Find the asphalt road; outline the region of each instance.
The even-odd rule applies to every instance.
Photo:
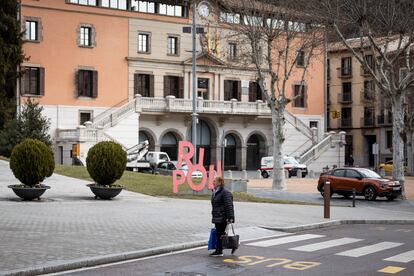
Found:
[[[325,275],[329,276],[350,275],[414,275],[414,225],[348,225],[296,233],[291,233],[277,237],[242,243],[238,251],[232,256],[229,251],[224,257],[209,257],[206,248],[192,250],[120,263],[53,275],[143,275],[166,276],[245,275],[311,275],[318,276]]]

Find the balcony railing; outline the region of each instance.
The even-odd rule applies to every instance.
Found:
[[[367,89],[363,89],[360,95],[361,103],[370,104],[374,103],[376,99],[376,92],[375,90]]]
[[[370,116],[366,117],[362,117],[361,120],[361,127],[367,128],[371,127],[375,127],[376,126],[375,121],[375,116]]]
[[[352,128],[352,118],[341,118],[338,123],[339,126],[337,127],[342,128]]]
[[[350,67],[340,67],[342,68],[337,68],[337,77],[340,78],[352,78],[352,68]]]
[[[338,95],[338,103],[343,104],[348,104],[352,103],[352,93],[341,93],[339,94]]]
[[[390,114],[387,115],[383,114],[378,116],[377,115],[377,120],[378,126],[391,126],[392,124],[392,115]]]

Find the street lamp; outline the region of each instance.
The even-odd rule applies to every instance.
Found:
[[[192,69],[193,83],[192,90],[193,88],[192,95],[192,142],[194,146],[195,151],[193,157],[193,164],[197,163],[197,137],[196,133],[197,121],[198,114],[197,113],[197,95],[196,97],[197,92],[196,90],[197,88],[196,83],[197,79],[196,74],[196,1],[194,0],[192,2]]]

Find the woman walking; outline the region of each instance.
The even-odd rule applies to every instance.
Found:
[[[224,188],[224,177],[216,177],[213,182],[214,186],[213,192],[211,200],[212,208],[212,221],[215,225],[217,236],[216,251],[209,255],[214,257],[219,256],[223,256],[223,249],[221,237],[225,232],[228,223],[234,223],[234,214],[233,197],[231,193]],[[235,249],[231,252],[234,253]]]

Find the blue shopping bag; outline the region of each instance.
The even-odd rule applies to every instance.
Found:
[[[210,232],[210,235],[208,243],[208,250],[216,249],[217,237],[216,229],[214,228],[212,228]]]

